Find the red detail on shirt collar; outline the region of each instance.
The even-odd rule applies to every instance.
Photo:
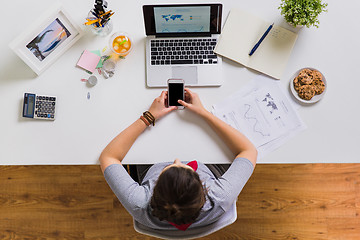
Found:
[[[169,223],[178,229],[183,231],[187,230],[187,228],[193,223],[178,225],[174,223],[170,222],[169,222]]]
[[[170,222],[169,223],[178,229],[183,231],[187,230],[187,229],[192,223],[178,225],[174,223]],[[192,161],[186,164],[189,166],[195,171],[197,170],[198,166],[198,164],[196,160]]]
[[[186,164],[191,167],[192,167],[194,171],[196,171],[198,167],[198,164],[196,160],[192,161]]]

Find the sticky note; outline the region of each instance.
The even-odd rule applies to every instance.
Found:
[[[101,57],[85,49],[76,65],[92,73],[94,72],[101,58]]]
[[[96,69],[101,68],[102,68],[103,64],[103,62],[104,61],[100,60],[97,65],[96,68]],[[101,57],[101,55],[100,50],[93,50],[95,51],[90,51],[93,53]]]

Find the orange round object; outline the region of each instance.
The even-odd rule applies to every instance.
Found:
[[[124,56],[128,54],[131,48],[132,42],[131,44],[131,40],[128,37],[123,35],[118,35],[120,36],[117,36],[113,39],[112,46],[113,51],[120,55]]]

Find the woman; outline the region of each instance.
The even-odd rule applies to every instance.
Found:
[[[165,107],[167,92],[163,91],[160,96],[155,99],[147,112],[112,140],[103,151],[100,157],[101,168],[109,185],[122,204],[133,217],[137,221],[146,226],[154,229],[169,230],[176,228],[183,230],[190,228],[205,226],[218,220],[229,208],[235,200],[251,175],[256,164],[257,151],[253,144],[242,134],[238,131],[214,116],[204,108],[197,94],[186,88],[186,102],[179,100],[178,102],[186,108],[202,117],[220,137],[234,154],[234,160],[226,171],[217,176],[204,164],[193,161],[186,164],[177,159],[172,163],[162,163],[154,164],[147,172],[140,185],[133,180],[121,164],[121,162],[137,138],[150,124],[176,109],[176,107]]]

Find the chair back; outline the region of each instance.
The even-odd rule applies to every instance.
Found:
[[[229,210],[224,213],[219,219],[219,220],[213,223],[206,226],[194,228],[190,228],[185,231],[177,230],[179,229],[174,228],[174,230],[159,230],[150,228],[134,220],[134,227],[135,231],[139,232],[139,233],[147,235],[164,239],[192,239],[206,236],[223,228],[235,222],[237,218],[236,201],[231,205]]]

